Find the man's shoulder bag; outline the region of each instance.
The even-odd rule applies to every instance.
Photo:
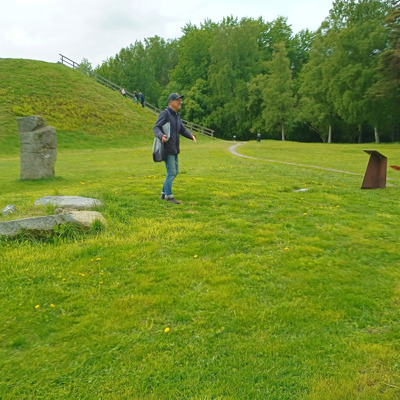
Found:
[[[166,155],[164,147],[165,144],[159,138],[155,137],[153,143],[153,147],[152,151],[153,155],[153,160],[154,162],[158,162],[165,161],[166,157]],[[170,123],[168,122],[163,125],[162,129],[164,133],[167,137],[169,140],[170,134]]]

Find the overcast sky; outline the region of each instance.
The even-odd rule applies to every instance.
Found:
[[[333,0],[191,0],[170,2],[163,0],[1,0],[0,11],[0,58],[21,58],[57,62],[60,53],[77,62],[81,62],[86,57],[95,67],[116,54],[123,48],[149,37],[158,36],[165,39],[179,38],[182,34],[181,30],[188,22],[198,26],[206,19],[210,19],[214,22],[220,22],[225,16],[258,18],[262,17],[265,22],[273,21],[279,16],[287,17],[294,33],[304,29],[316,30],[324,19],[328,16]]]

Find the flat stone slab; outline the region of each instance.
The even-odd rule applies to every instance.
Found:
[[[54,226],[58,226],[62,224],[63,220],[60,215],[55,215],[39,217],[34,217],[21,219],[17,220],[0,222],[0,236],[14,236],[21,232],[32,231],[38,231],[47,232],[53,230]]]
[[[98,199],[82,197],[78,196],[46,196],[35,201],[35,206],[44,205],[50,205],[58,207],[65,208],[80,210],[89,209],[95,207],[102,206],[102,202]]]
[[[95,220],[98,220],[106,226],[107,224],[105,219],[101,213],[94,211],[72,211],[61,214],[46,216],[26,218],[17,220],[0,222],[0,236],[15,236],[19,233],[29,232],[34,234],[38,234],[42,232],[50,232],[54,231],[54,227],[66,224],[76,224],[80,226],[84,229],[89,229]]]

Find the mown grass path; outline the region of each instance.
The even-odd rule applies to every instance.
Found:
[[[313,168],[335,172],[348,174],[355,175],[362,175],[364,174],[347,171],[337,169],[329,168],[313,165],[309,165],[290,162],[281,161],[262,158],[251,156],[244,155],[238,152],[238,147],[246,144],[246,142],[241,142],[243,143],[237,143],[229,147],[229,152],[230,152],[235,155],[240,157],[247,158],[255,160],[260,160],[270,162],[283,164],[296,166],[300,167]],[[400,179],[389,178],[386,179],[393,180],[398,180]]]

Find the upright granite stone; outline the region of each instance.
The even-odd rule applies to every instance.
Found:
[[[51,178],[55,177],[54,167],[57,157],[57,139],[55,127],[48,127],[42,117],[38,116],[30,116],[28,117],[18,118],[18,123],[21,147],[21,180]]]

